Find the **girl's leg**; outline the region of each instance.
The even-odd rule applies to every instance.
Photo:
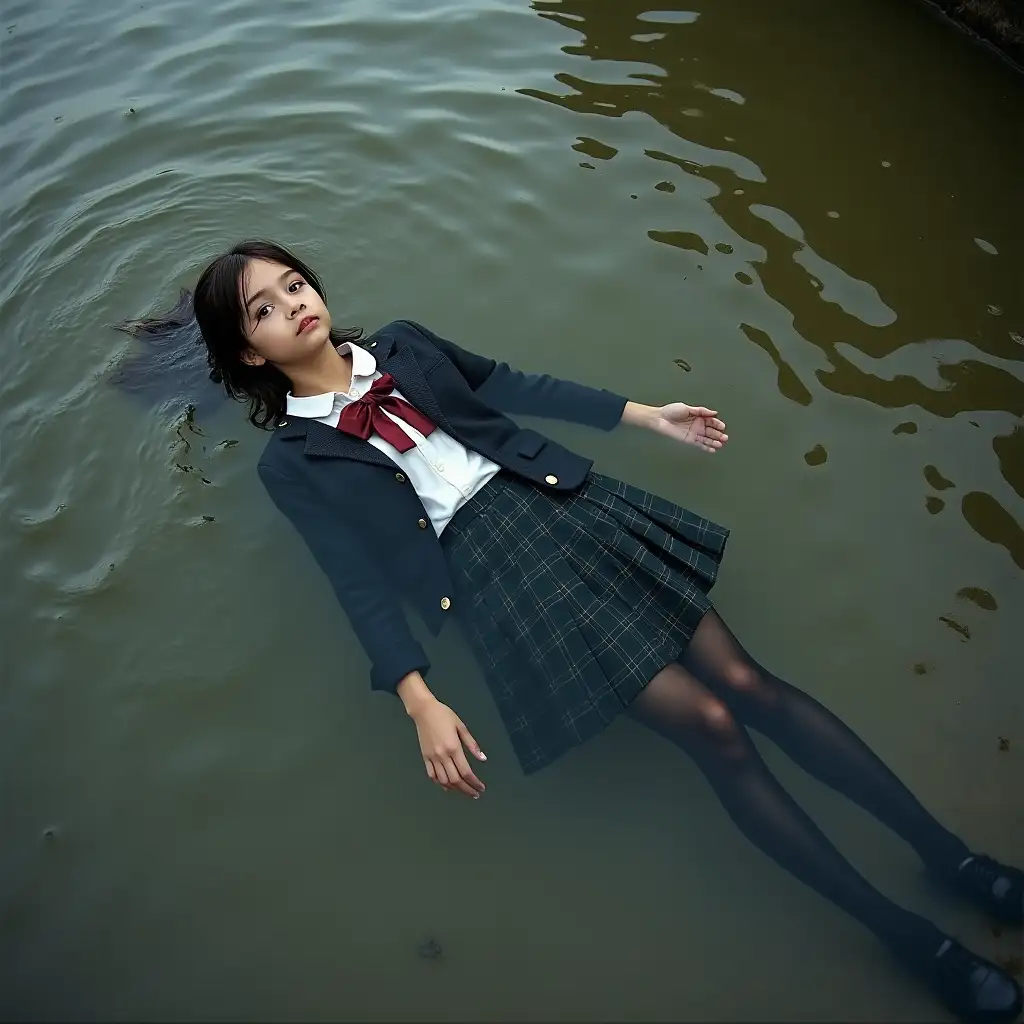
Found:
[[[633,717],[689,752],[709,781],[727,812],[746,837],[790,873],[853,916],[896,951],[920,962],[934,954],[945,938],[930,922],[897,906],[872,887],[836,849],[770,772],[744,728],[739,724],[727,705],[680,665],[670,665],[653,678],[629,708]]]
[[[961,1019],[989,1024],[1014,1021],[1022,1007],[1021,989],[1006,972],[971,953],[924,919],[892,903],[856,872],[775,779],[727,705],[680,665],[670,665],[655,676],[629,707],[633,716],[687,751],[702,770],[742,833],[786,870],[864,924],[925,980],[943,1003]]]
[[[971,853],[963,842],[940,824],[856,734],[814,698],[765,670],[746,652],[716,612],[710,611],[702,620],[681,661],[685,668],[724,702],[742,723],[769,737],[807,772],[863,807],[908,842],[927,865],[942,874],[953,874]]]

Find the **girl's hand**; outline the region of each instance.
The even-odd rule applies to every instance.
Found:
[[[728,440],[724,421],[718,419],[716,411],[703,407],[693,407],[680,402],[666,405],[654,410],[654,414],[649,423],[652,430],[684,443],[691,444],[711,454],[723,447]]]
[[[474,773],[467,759],[463,746],[478,760],[485,761],[486,756],[463,722],[450,708],[432,697],[410,713],[415,723],[421,750],[428,777],[447,791],[459,791],[470,797],[478,798],[486,788]]]

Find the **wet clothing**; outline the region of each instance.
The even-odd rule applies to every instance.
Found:
[[[590,471],[593,462],[510,420],[507,411],[552,416],[609,429],[620,421],[626,398],[556,378],[526,374],[467,352],[415,324],[399,320],[352,348],[353,378],[349,393],[288,399],[288,419],[280,424],[260,460],[259,473],[274,501],[293,522],[330,580],[371,662],[371,686],[391,690],[413,669],[426,675],[430,663],[406,623],[401,603],[412,602],[434,633],[453,615],[466,629],[525,772],[534,771],[594,734],[620,714],[658,671],[679,657],[711,603],[708,597],[728,536],[727,530],[653,494]],[[399,417],[389,417],[414,444],[404,453],[374,431],[362,439],[337,429],[339,418],[386,373],[394,379],[393,392],[437,426],[426,435]]]

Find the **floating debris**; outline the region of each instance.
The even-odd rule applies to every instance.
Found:
[[[827,460],[827,451],[823,445],[819,444],[804,454],[804,460],[810,466],[818,466],[824,464]]]
[[[919,662],[914,664],[913,669],[914,673],[918,675],[925,675],[928,671],[928,666],[924,662]]]
[[[892,432],[894,435],[899,434],[914,434],[918,431],[918,427],[916,423],[912,421],[905,421],[897,425]]]
[[[998,748],[1000,752],[1008,752],[1010,749],[1010,740],[1006,737],[999,736],[998,739]]]
[[[690,372],[692,368],[690,364],[686,360],[679,358],[673,360],[674,364],[678,367],[686,372]]]
[[[939,616],[939,620],[961,635],[964,641],[969,640],[971,635],[968,627],[947,616]]]
[[[937,514],[943,510],[945,506],[945,501],[937,496],[928,496],[925,501],[926,509],[929,513],[933,515]]]
[[[996,610],[998,606],[994,597],[987,591],[983,589],[975,587],[964,587],[956,592],[956,596],[961,599],[971,601],[979,607],[985,610],[992,611]]]
[[[671,181],[664,180],[655,184],[655,189],[661,191],[670,193],[675,191],[675,186]]]

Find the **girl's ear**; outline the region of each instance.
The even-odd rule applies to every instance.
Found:
[[[250,347],[245,350],[241,356],[241,361],[250,366],[261,366],[266,363],[266,359]]]

